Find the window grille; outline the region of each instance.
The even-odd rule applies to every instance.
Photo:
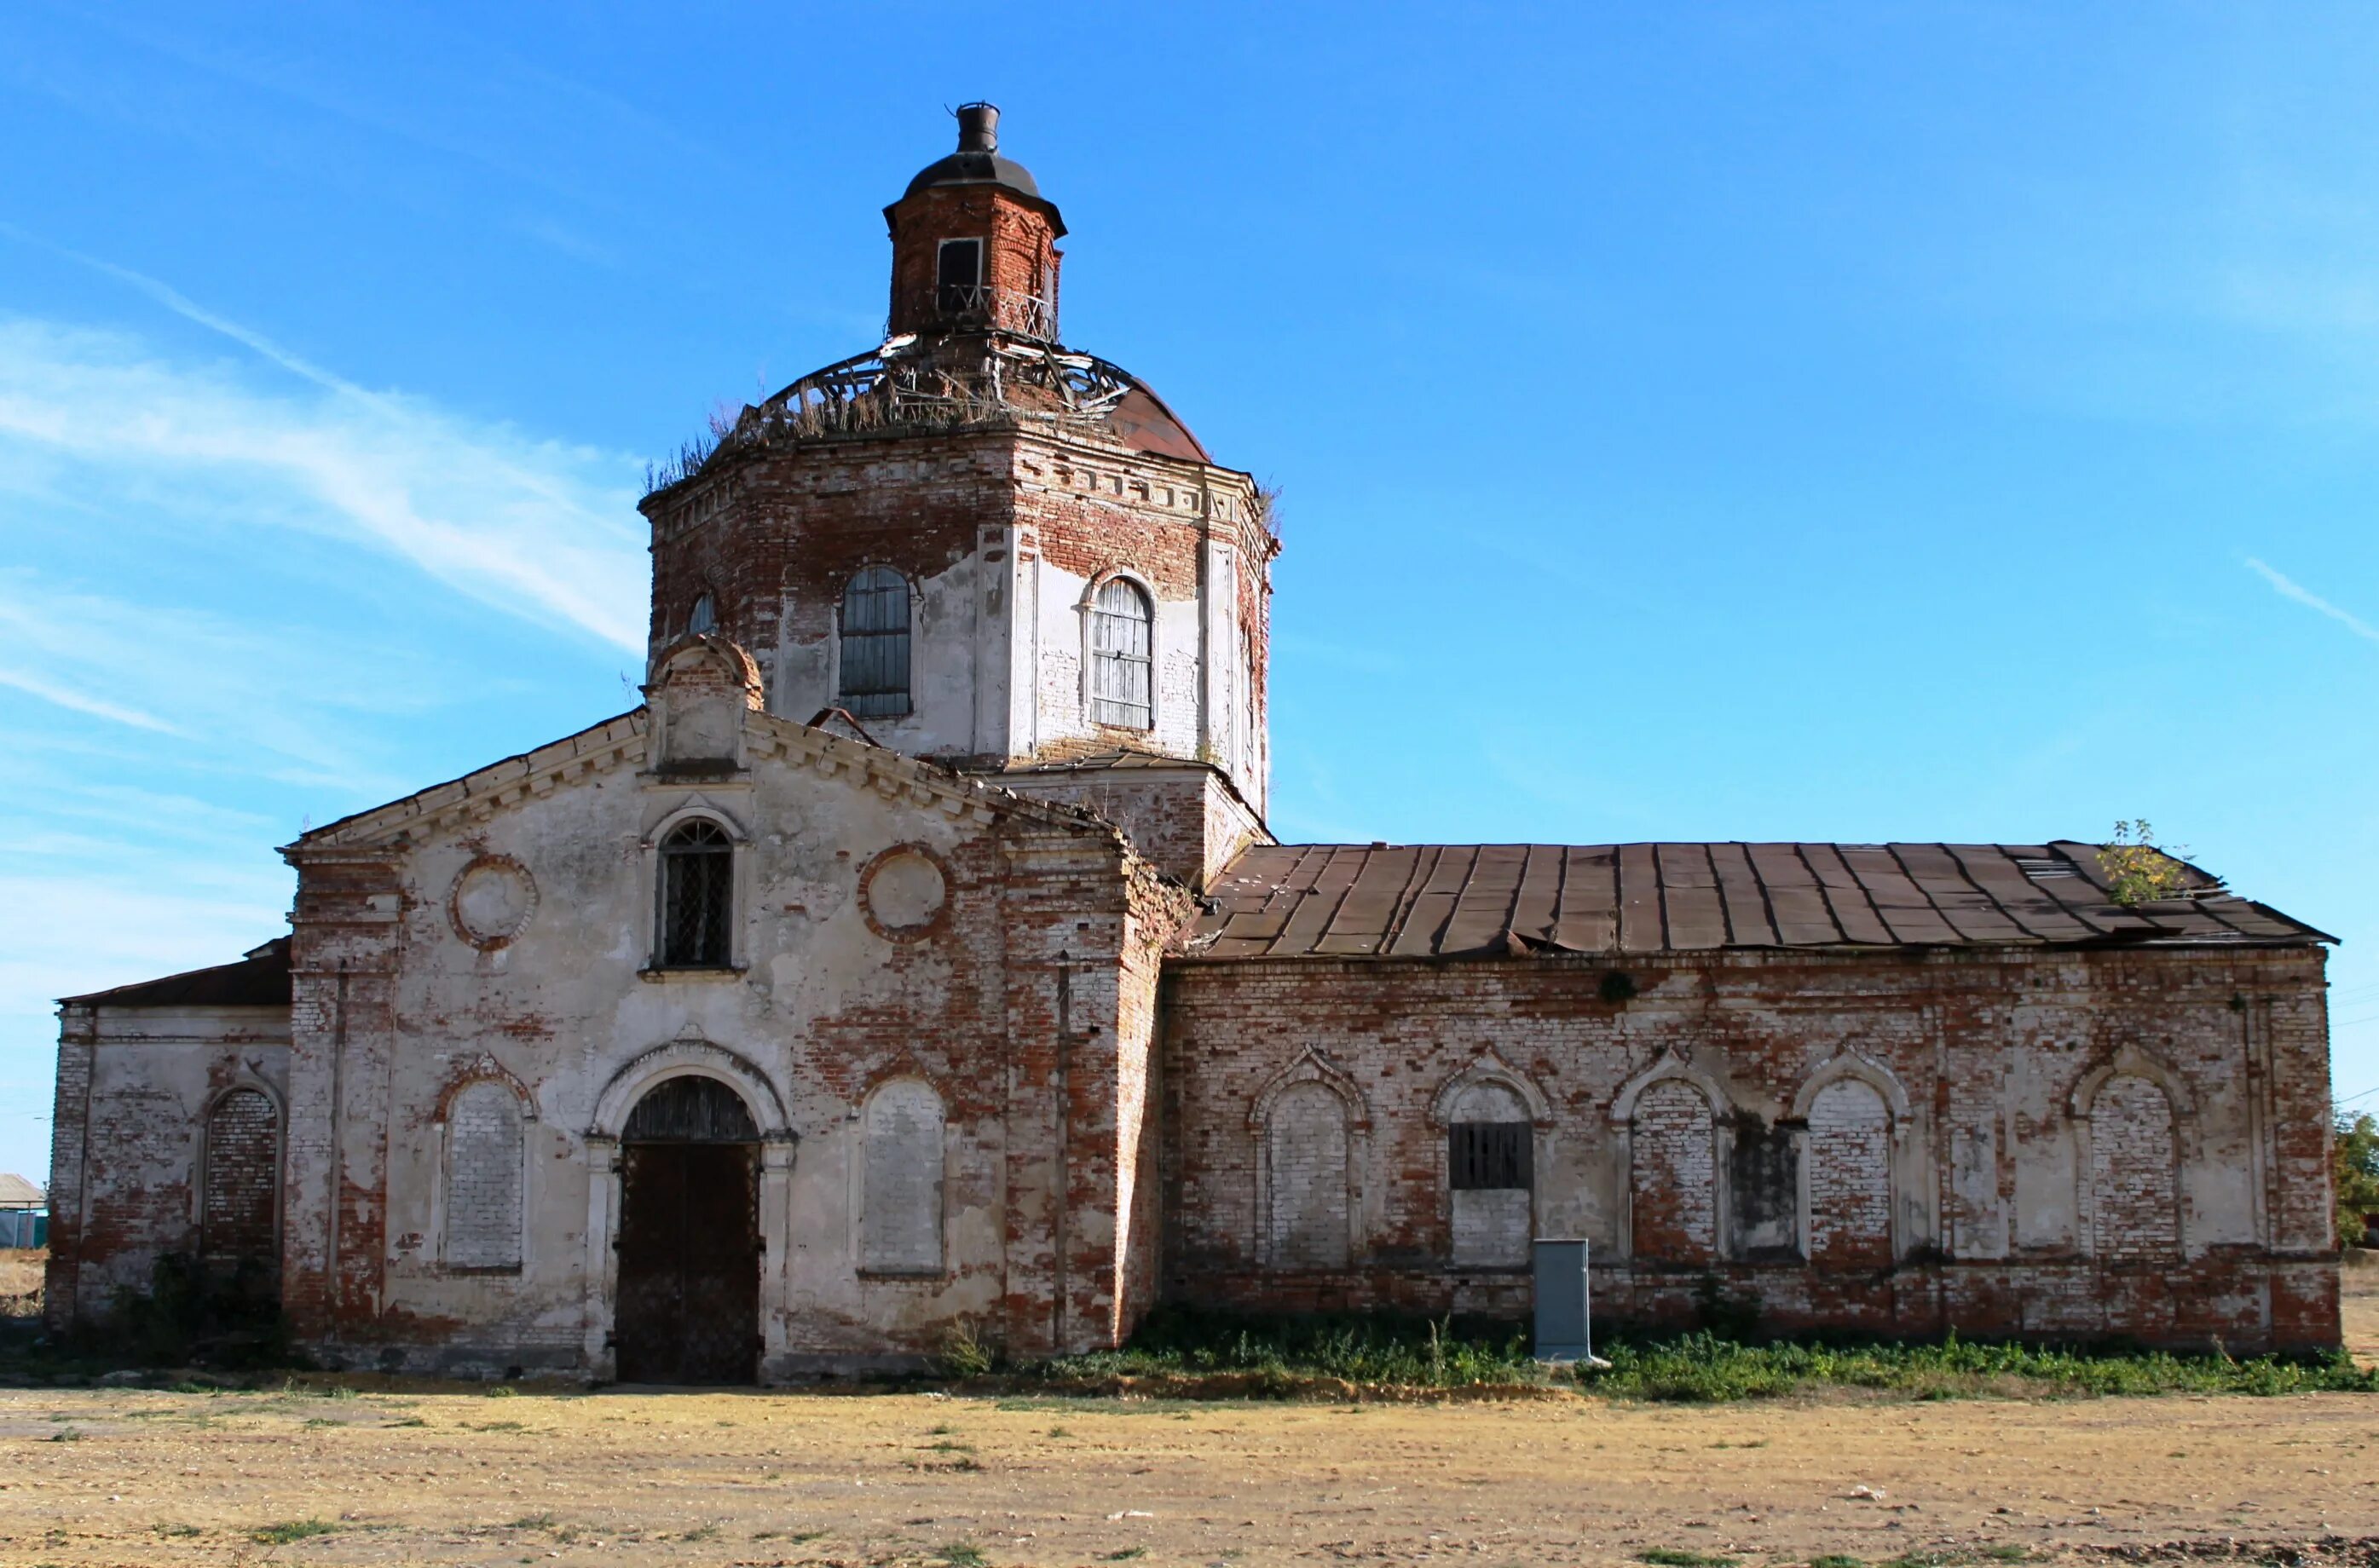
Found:
[[[714,631],[717,623],[713,597],[706,592],[696,597],[689,612],[686,626],[688,634],[705,634]]]
[[[938,249],[936,280],[938,309],[944,315],[966,314],[982,307],[982,240],[971,238],[942,241]]]
[[[1095,597],[1092,614],[1091,697],[1093,718],[1098,722],[1144,730],[1153,728],[1152,610],[1148,598],[1135,584],[1118,577],[1101,585]]]
[[[1449,1127],[1449,1186],[1454,1190],[1529,1189],[1532,1186],[1532,1126],[1527,1122],[1457,1122]]]
[[[888,567],[872,565],[855,575],[847,585],[841,604],[839,704],[856,717],[897,717],[911,713],[911,621],[909,585],[900,573]]]
[[[730,922],[732,900],[732,844],[725,832],[715,823],[696,819],[679,827],[661,844],[661,937],[658,960],[661,967],[723,968],[732,963]]]

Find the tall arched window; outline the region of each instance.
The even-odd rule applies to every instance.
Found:
[[[1350,1234],[1347,1113],[1345,1102],[1326,1083],[1308,1081],[1291,1085],[1271,1104],[1264,1131],[1266,1167],[1265,1252],[1270,1267],[1285,1270],[1346,1268],[1350,1257]]]
[[[896,717],[911,713],[911,616],[909,583],[892,568],[879,565],[863,568],[846,586],[841,604],[839,651],[840,677],[839,706],[856,717]]]
[[[199,1250],[210,1262],[223,1266],[276,1264],[280,1164],[280,1112],[271,1098],[256,1089],[238,1088],[224,1094],[212,1105],[206,1121]]]
[[[916,1080],[899,1080],[881,1086],[868,1099],[864,1113],[864,1147],[860,1200],[860,1268],[873,1272],[938,1273],[943,1268],[942,1240],[945,1112],[940,1098],[930,1085]]]
[[[732,963],[731,932],[733,848],[728,834],[716,823],[697,818],[679,826],[660,844],[658,966],[665,968],[725,968]]]
[[[443,1260],[453,1269],[517,1270],[522,1260],[524,1157],[524,1134],[519,1100],[508,1086],[490,1080],[468,1085],[453,1096],[447,1112],[447,1180],[444,1207]]]
[[[1093,604],[1091,635],[1091,715],[1096,722],[1140,729],[1153,729],[1152,629],[1153,612],[1148,597],[1135,583],[1115,577],[1099,587]]]
[[[1882,1094],[1869,1083],[1847,1077],[1826,1085],[1811,1101],[1807,1114],[1807,1159],[1808,1227],[1805,1256],[1820,1268],[1860,1270],[1888,1267],[1891,1260],[1890,1114]]]
[[[1533,1126],[1527,1104],[1512,1088],[1500,1082],[1476,1082],[1462,1090],[1448,1111],[1448,1161],[1453,1260],[1457,1266],[1510,1267],[1528,1263],[1532,1235]]]
[[[2088,1108],[2093,1250],[2099,1259],[2129,1263],[2165,1262],[2179,1257],[2180,1236],[2176,1127],[2171,1104],[2164,1089],[2150,1078],[2128,1073],[2107,1078]]]
[[[1633,1250],[1638,1262],[1706,1268],[1717,1256],[1715,1137],[1712,1105],[1692,1082],[1670,1078],[1647,1087],[1636,1101],[1633,1116],[1631,1187]]]

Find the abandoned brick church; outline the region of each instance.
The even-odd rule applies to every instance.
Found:
[[[2093,846],[1933,844],[1280,845],[1266,831],[1270,528],[1265,498],[1135,376],[1058,338],[1060,212],[996,143],[996,111],[970,105],[958,143],[886,210],[893,257],[886,341],[751,407],[652,489],[649,683],[634,711],[297,838],[292,930],[232,964],[66,1001],[56,1088],[49,1310],[55,1324],[103,1314],[171,1254],[266,1282],[306,1345],[329,1365],[725,1383],[918,1361],[960,1327],[1019,1357],[1117,1344],[1157,1302],[1525,1314],[1532,1236],[1587,1237],[1599,1317],[1681,1322],[1717,1288],[1774,1325],[2304,1347],[2338,1339],[2328,1152],[2325,936],[2198,874],[2152,901],[2116,901]]]

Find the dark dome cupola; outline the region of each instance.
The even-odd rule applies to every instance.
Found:
[[[1057,239],[1067,233],[1057,207],[1042,197],[1030,172],[997,151],[998,108],[980,102],[960,107],[958,150],[919,171],[900,199],[884,211],[894,252],[888,335],[999,331],[1055,343],[1057,338]]]

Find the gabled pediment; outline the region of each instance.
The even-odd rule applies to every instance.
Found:
[[[705,765],[697,780],[683,766],[650,765],[654,708],[647,705],[537,749],[313,830],[281,851],[293,861],[311,852],[389,849],[476,825],[555,792],[608,776],[637,773],[657,782],[727,786],[760,768],[793,766],[892,801],[904,799],[955,817],[972,815],[986,823],[1003,814],[1120,840],[1117,828],[1093,814],[1054,802],[1032,800],[975,778],[849,736],[751,709],[743,709],[736,757]]]

